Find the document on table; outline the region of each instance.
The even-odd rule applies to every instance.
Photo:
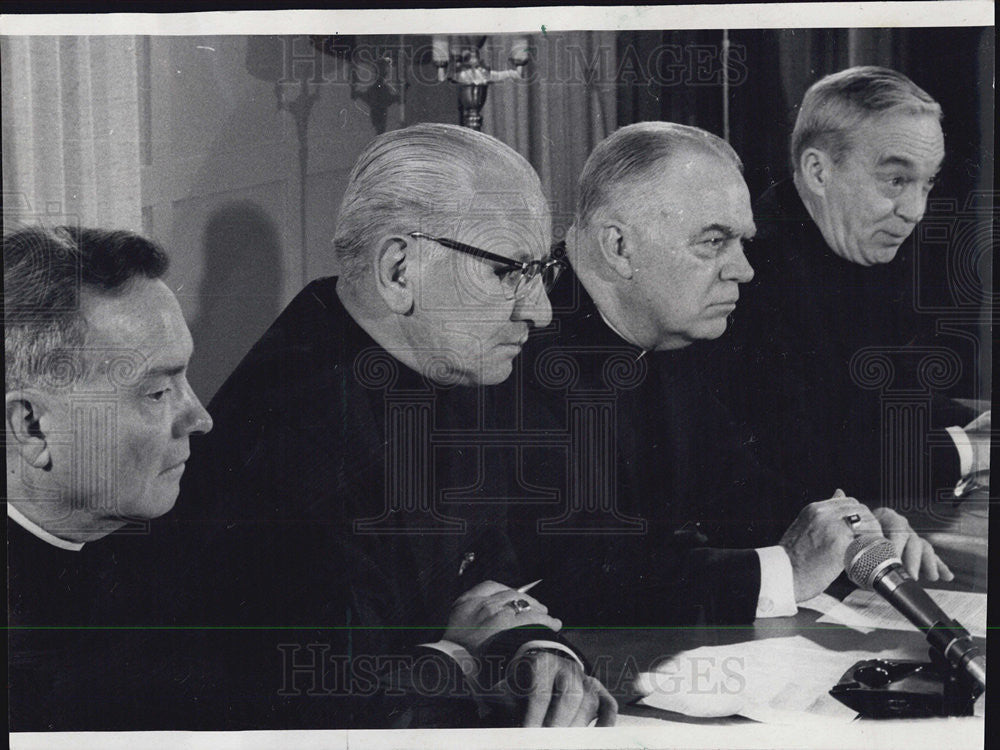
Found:
[[[713,717],[737,715],[768,723],[787,724],[852,721],[858,714],[832,698],[828,692],[857,661],[880,656],[870,651],[831,651],[801,636],[793,636],[722,646],[703,647],[679,654],[658,667],[656,672],[642,673],[636,681],[636,689],[646,694],[640,704],[690,716]]]
[[[916,630],[913,625],[875,591],[854,590],[843,602],[831,605],[825,599],[813,605],[811,600],[799,606],[825,612],[816,622],[841,624],[863,631],[869,632],[875,629],[904,630]],[[928,593],[947,615],[959,621],[973,636],[986,637],[987,594],[927,589]]]

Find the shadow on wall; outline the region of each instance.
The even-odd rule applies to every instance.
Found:
[[[200,310],[191,327],[195,348],[189,371],[189,380],[194,390],[206,404],[251,347],[278,315],[280,308],[282,284],[281,242],[276,224],[259,205],[250,201],[235,201],[220,206],[208,219],[203,240],[205,271],[199,290]]]

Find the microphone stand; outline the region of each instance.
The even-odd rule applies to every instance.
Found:
[[[984,691],[984,687],[965,670],[953,664],[944,651],[957,640],[972,640],[967,632],[956,620],[946,623],[937,623],[924,631],[930,644],[929,653],[930,661],[874,659],[861,661],[852,666],[830,691],[831,695],[866,718],[910,718],[964,716],[973,716],[975,702]]]

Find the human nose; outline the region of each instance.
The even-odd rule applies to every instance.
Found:
[[[723,267],[722,272],[723,277],[727,280],[733,280],[739,283],[746,283],[752,280],[754,276],[754,269],[750,264],[741,245],[737,246],[734,252]]]
[[[548,325],[552,320],[552,306],[539,276],[531,281],[532,286],[530,291],[525,296],[515,300],[515,304],[511,316],[512,320],[522,320],[527,321],[534,327],[542,328]]]
[[[921,220],[925,212],[928,198],[928,193],[922,189],[919,185],[914,184],[900,196],[896,203],[896,214],[905,221],[911,224],[916,224]]]
[[[176,423],[176,437],[183,437],[193,434],[204,434],[210,432],[213,426],[213,420],[185,378],[183,385],[184,395],[184,401]]]

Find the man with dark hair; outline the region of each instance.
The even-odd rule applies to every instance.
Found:
[[[130,522],[138,527],[172,509],[189,452],[189,435],[208,432],[213,423],[185,379],[193,344],[177,300],[162,279],[169,261],[158,245],[130,232],[61,227],[54,229],[28,228],[4,236],[6,460],[11,725],[12,729],[88,728],[96,706],[115,714],[136,709],[149,673],[126,660],[145,652],[129,631],[111,639],[93,628],[136,625],[148,592],[126,561],[128,548],[145,540],[137,536],[102,540]]]
[[[62,227],[55,230],[26,229],[4,238],[5,312],[5,374],[9,512],[17,523],[33,533],[40,530],[72,545],[99,539],[133,519],[150,519],[164,514],[173,506],[189,451],[188,436],[209,431],[212,422],[184,377],[193,346],[177,300],[161,279],[169,262],[157,245],[131,233]]]
[[[916,310],[916,246],[910,238],[922,216],[945,155],[941,105],[903,74],[886,68],[863,66],[844,70],[818,80],[804,95],[790,142],[792,177],[772,186],[754,205],[759,232],[748,254],[757,272],[734,316],[732,331],[719,344],[731,362],[711,368],[717,372],[739,366],[745,377],[720,383],[719,393],[745,423],[763,459],[815,492],[841,485],[873,505],[903,503],[905,508],[955,486],[960,477],[982,477],[989,469],[989,412],[982,416],[939,395],[937,388],[960,370],[961,339],[941,333],[930,335]]]

